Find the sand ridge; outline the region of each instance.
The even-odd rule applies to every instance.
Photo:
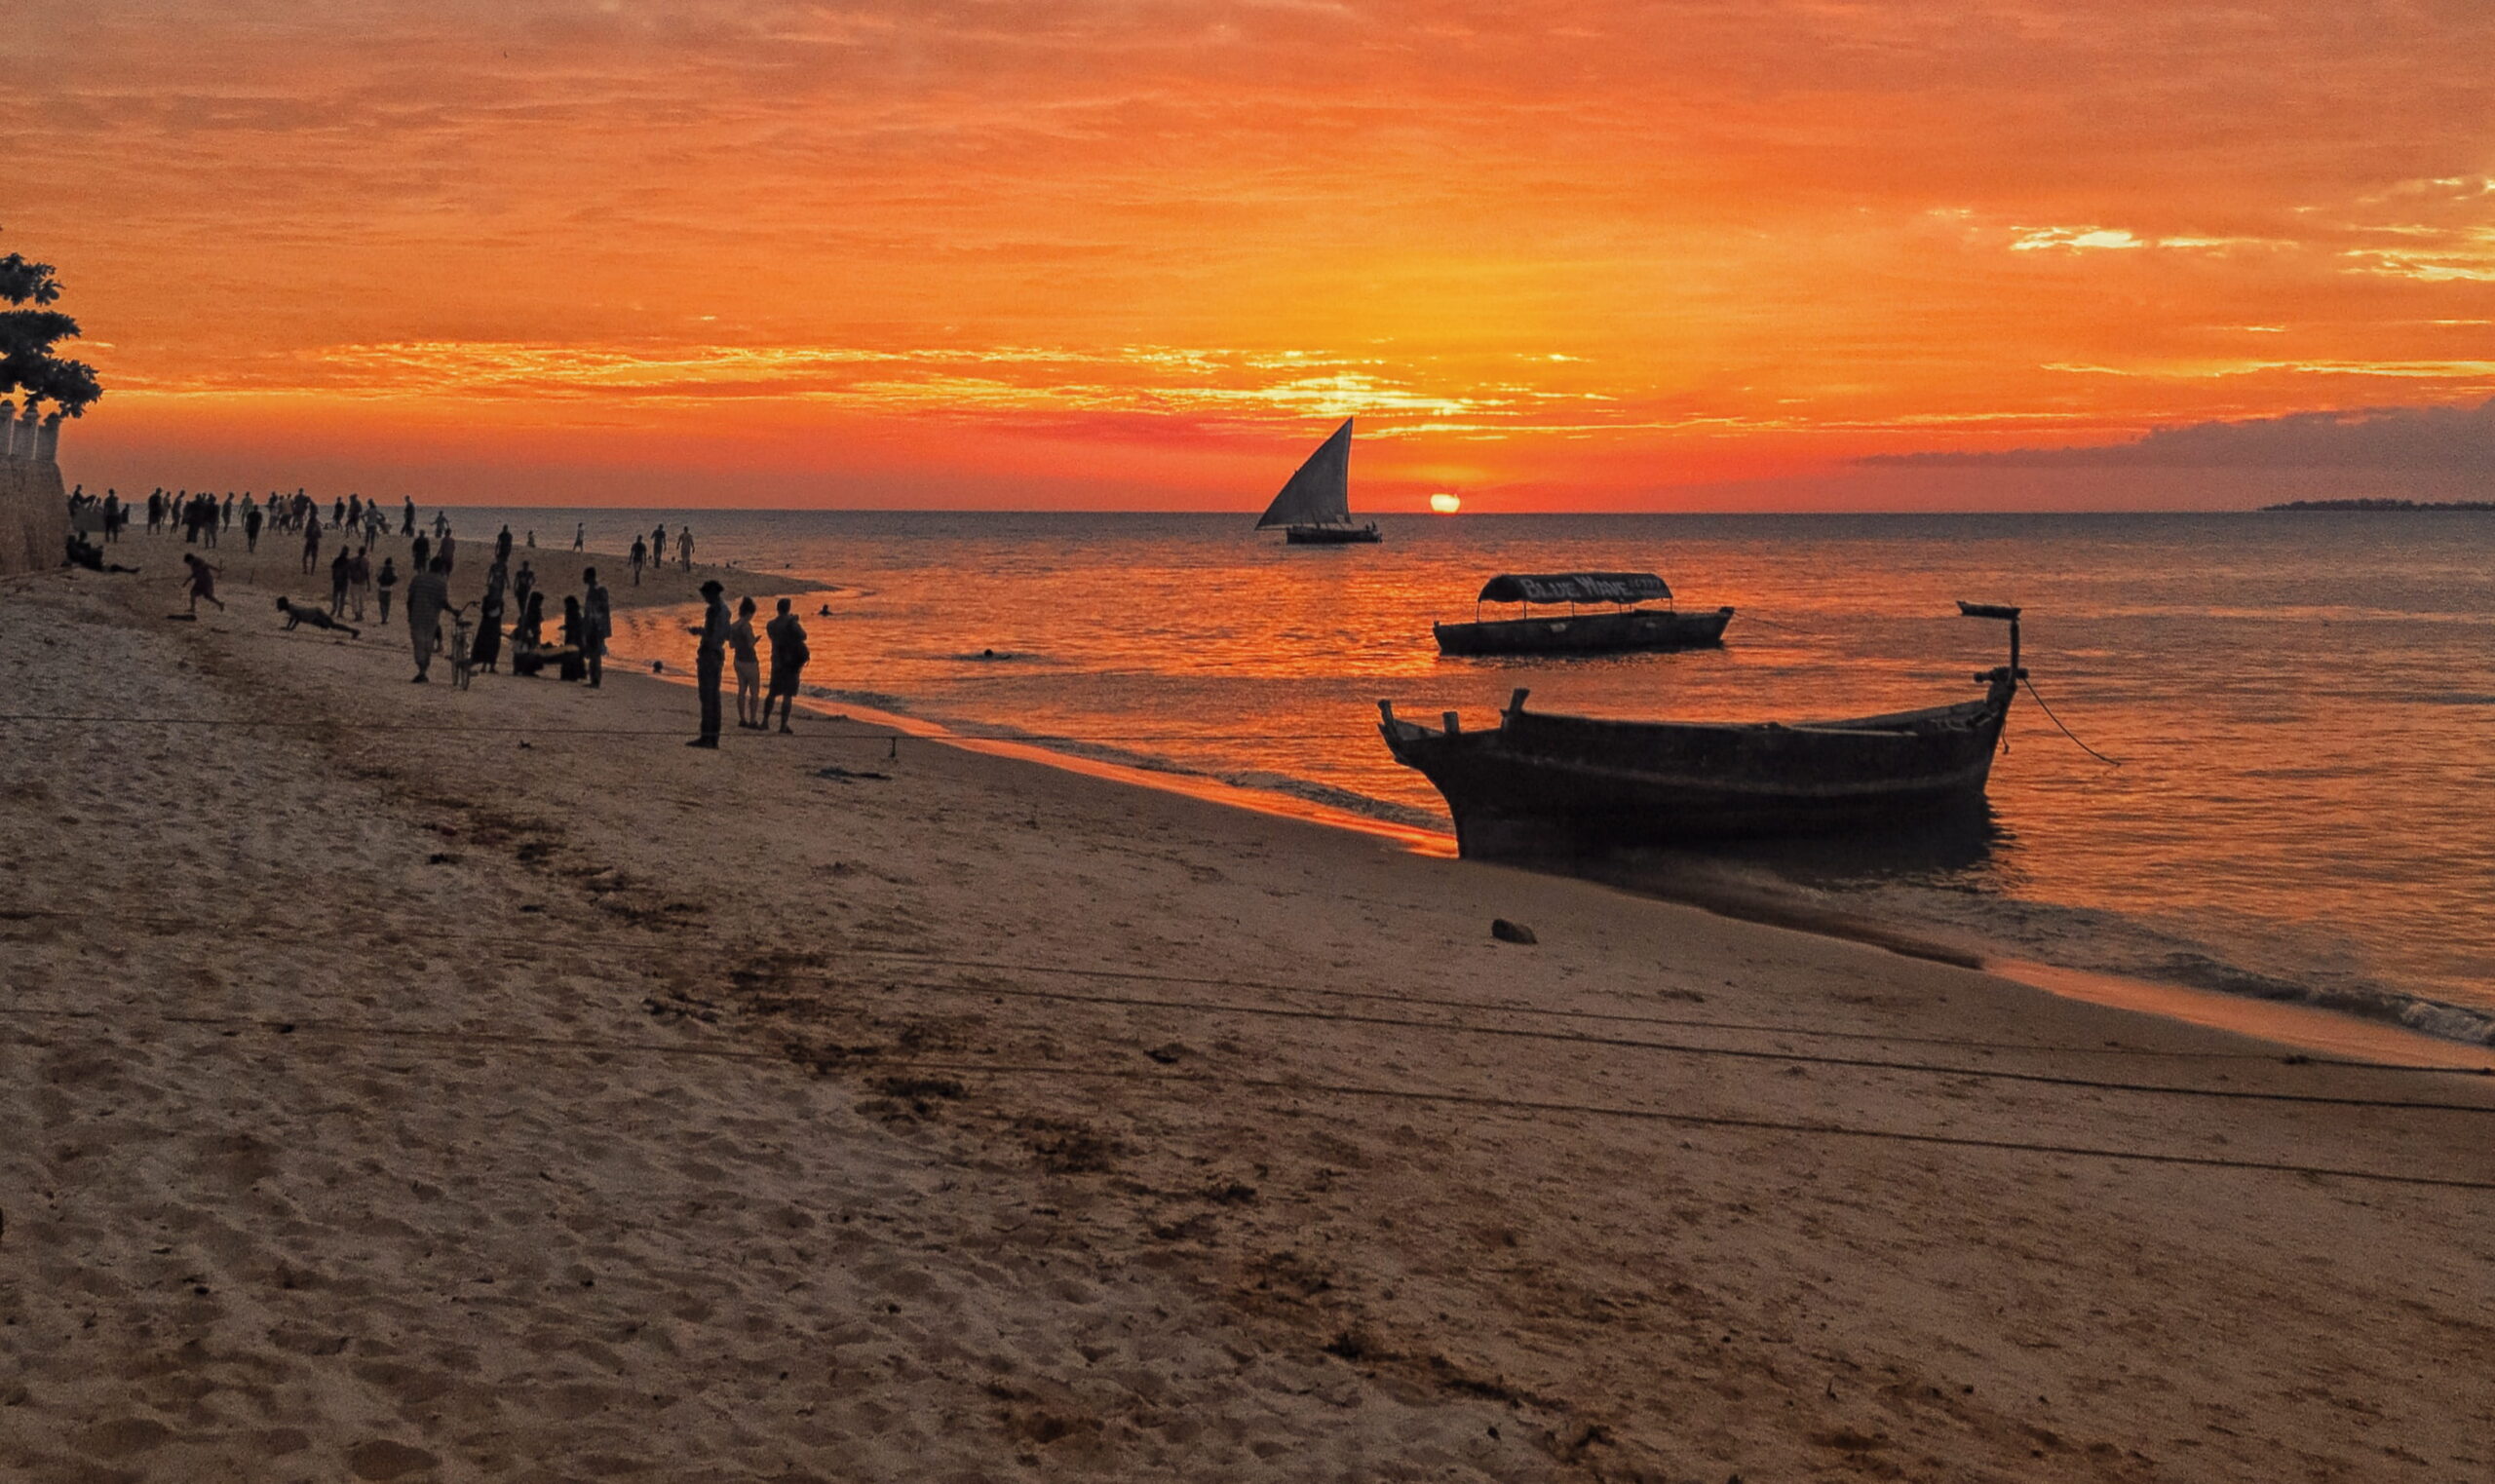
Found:
[[[404,686],[395,645],[271,634],[258,614],[168,627],[128,588],[81,575],[0,598],[12,705],[336,722],[332,727],[25,731],[0,782],[29,915],[0,921],[21,1039],[9,1046],[9,1123],[39,1131],[1,1157],[0,1334],[25,1393],[0,1409],[0,1447],[68,1476],[667,1477],[1103,1475],[1722,1479],[1835,1475],[2046,1479],[2464,1477],[2485,1469],[2495,1396],[2479,1372],[2495,1268],[2481,1193],[1825,1135],[1810,1124],[2490,1180],[2484,1114],[2187,1098],[1981,1078],[2000,1067],[2124,1083],[2495,1106],[2482,1082],[2284,1062],[2239,1039],[2054,1000],[1973,973],[1513,871],[1393,854],[1371,840],[924,743],[731,735],[715,757],[675,746],[684,693],[629,676],[602,692],[486,676],[468,694]],[[1554,1110],[1630,1108],[1788,1127],[1698,1127]],[[1969,1075],[1813,1062],[1834,1046]],[[1530,923],[1536,947],[1492,942],[1492,915]],[[1791,1052],[1728,1060],[1646,1044]]]

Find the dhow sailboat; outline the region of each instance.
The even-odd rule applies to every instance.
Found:
[[[1349,418],[1304,462],[1267,508],[1256,528],[1284,527],[1288,544],[1331,545],[1377,542],[1381,539],[1377,524],[1353,525],[1348,505],[1348,468],[1354,421]]]

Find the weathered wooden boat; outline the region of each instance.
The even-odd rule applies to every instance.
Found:
[[[1654,573],[1585,572],[1554,574],[1503,574],[1493,577],[1478,594],[1476,622],[1432,625],[1441,654],[1453,656],[1588,654],[1675,650],[1718,644],[1735,611],[1726,606],[1709,613],[1673,611],[1669,586]],[[1481,621],[1478,616],[1481,602],[1521,603],[1524,615],[1516,619]],[[1530,609],[1535,604],[1568,606],[1568,614],[1533,617]],[[1580,613],[1578,604],[1612,603],[1616,611]],[[1635,606],[1656,600],[1668,605],[1660,609]]]
[[[1495,730],[1466,733],[1451,710],[1437,729],[1397,718],[1390,702],[1380,701],[1381,732],[1396,759],[1425,774],[1448,803],[1464,856],[1499,857],[1589,854],[1619,848],[1756,837],[1833,834],[1940,823],[1980,812],[1993,754],[2019,679],[2017,607],[1960,603],[1961,614],[2009,622],[2010,663],[1974,676],[1988,689],[1980,700],[1882,715],[1797,723],[1625,722],[1525,710],[1526,689],[1516,690]]]
[[[1255,528],[1285,527],[1286,544],[1332,545],[1378,542],[1382,539],[1375,523],[1353,525],[1348,505],[1348,466],[1354,419],[1348,419],[1308,457],[1271,503]]]

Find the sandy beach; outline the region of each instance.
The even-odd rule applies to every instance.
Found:
[[[1381,839],[828,719],[691,750],[691,695],[649,676],[407,685],[403,628],[281,633],[271,594],[326,595],[284,537],[220,552],[228,611],[172,623],[179,540],[131,536],[114,552],[144,575],[51,574],[0,583],[0,825],[13,841],[0,925],[9,1021],[0,1094],[0,1469],[41,1480],[1413,1479],[2456,1480],[2495,1474],[2495,1078],[2338,1063],[2179,1021],[2074,1002],[1969,970],[1550,877],[1405,852]],[[629,587],[603,557],[617,602],[687,602],[706,568]],[[481,582],[490,543],[462,540],[457,600]],[[535,565],[560,594],[581,562],[541,549]]]

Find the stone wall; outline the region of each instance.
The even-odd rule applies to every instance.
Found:
[[[49,459],[0,457],[0,575],[51,569],[62,563],[68,525],[65,488],[57,463]]]

